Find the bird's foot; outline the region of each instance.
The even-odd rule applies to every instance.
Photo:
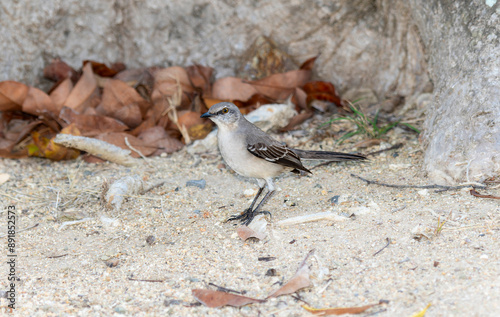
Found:
[[[240,220],[243,225],[248,226],[252,221],[256,215],[260,214],[264,214],[270,216],[268,217],[272,217],[271,213],[268,211],[262,211],[254,212],[256,211],[250,209],[246,209],[245,211],[240,214],[234,215],[233,215],[226,220],[225,223],[227,222],[236,220]]]

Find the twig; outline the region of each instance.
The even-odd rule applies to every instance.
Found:
[[[246,292],[235,291],[237,290],[230,289],[220,286],[217,285],[213,283],[209,282],[208,285],[211,286],[216,287],[218,292],[219,291],[229,293],[234,293],[242,295],[246,294],[244,293]]]
[[[50,259],[54,258],[58,258],[63,257],[68,255],[68,253],[60,255],[49,256],[46,258],[52,258]]]
[[[35,225],[25,228],[21,229],[16,232],[17,233],[24,231],[26,231],[34,228],[38,226],[39,224],[40,223],[36,223]],[[1,238],[5,237],[9,234],[5,234],[1,236],[0,237]]]
[[[132,281],[147,282],[158,283],[162,283],[166,280],[161,280],[145,279],[138,279],[130,277],[129,276],[128,280]]]
[[[385,246],[378,251],[373,254],[373,256],[375,256],[381,252],[390,245],[391,241],[391,239],[387,237],[386,239],[386,243],[387,242]]]
[[[480,188],[486,188],[486,186],[485,185],[477,184],[467,184],[455,186],[449,186],[433,184],[431,185],[405,185],[391,184],[383,183],[376,181],[368,180],[359,176],[354,174],[350,174],[351,176],[359,179],[367,183],[368,185],[373,184],[387,187],[398,188],[413,188],[430,189],[434,189],[432,188],[438,189],[437,193],[438,192],[450,190],[454,190],[458,189],[467,188],[472,186]]]
[[[159,180],[152,184],[151,184],[143,189],[140,193],[140,195],[142,195],[149,191],[153,189],[161,186],[167,182],[168,180],[166,179],[162,179],[164,180]]]
[[[485,195],[478,193],[476,190],[472,189],[470,190],[470,194],[476,197],[483,198],[500,199],[500,197],[498,196],[489,195]]]
[[[371,152],[365,155],[367,156],[372,155],[372,156],[378,154],[388,151],[401,148],[405,144],[401,143],[398,143],[388,148],[372,152]]]
[[[75,148],[86,152],[90,154],[109,161],[126,166],[132,166],[136,164],[136,159],[130,157],[130,150],[125,150],[119,147],[104,141],[92,138],[77,136],[66,134],[58,134],[54,140],[55,143],[62,145],[66,147]]]
[[[133,151],[137,153],[140,157],[144,159],[144,161],[149,165],[147,166],[152,167],[148,159],[137,149],[132,146],[129,142],[128,137],[125,137],[124,140],[126,145]]]

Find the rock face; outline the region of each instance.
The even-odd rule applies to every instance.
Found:
[[[0,44],[0,80],[16,80],[39,86],[43,67],[54,57],[59,57],[78,68],[83,60],[92,59],[108,63],[121,61],[130,67],[184,65],[195,63],[206,64],[217,69],[217,77],[234,75],[243,63],[241,57],[259,35],[268,36],[300,62],[319,53],[316,70],[319,77],[332,81],[341,94],[352,88],[371,88],[379,99],[392,95],[400,95],[414,101],[420,94],[431,92],[434,84],[434,100],[428,108],[423,143],[426,148],[425,167],[433,178],[444,181],[476,181],[500,173],[500,133],[499,24],[500,6],[493,0],[479,1],[457,0],[402,1],[379,0],[299,1],[272,0],[258,2],[229,0],[223,1],[193,0],[189,1],[129,0],[98,1],[50,0],[42,3],[27,0],[5,1],[0,6],[0,26],[2,33]]]

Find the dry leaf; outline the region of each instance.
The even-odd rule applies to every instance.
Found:
[[[22,111],[29,114],[35,115],[39,115],[45,112],[51,112],[56,118],[59,114],[61,108],[56,106],[53,102],[51,98],[44,92],[34,87],[30,87],[27,94],[26,98],[23,103],[22,107]]]
[[[315,315],[322,316],[332,315],[353,314],[359,314],[364,312],[370,308],[371,308],[380,304],[370,304],[372,305],[368,305],[357,307],[351,307],[329,308],[323,308],[319,309],[313,308],[307,305],[303,305],[302,307],[309,312]]]
[[[271,98],[280,100],[284,100],[294,93],[296,87],[300,87],[307,83],[310,78],[311,72],[310,70],[293,70],[295,71],[284,72],[286,73],[275,74],[257,81],[250,82],[257,92]]]
[[[76,111],[81,112],[88,106],[87,102],[89,102],[92,96],[97,90],[97,84],[96,80],[92,71],[91,64],[87,63],[83,68],[83,73],[79,80],[69,95],[64,104],[66,106]]]
[[[341,101],[337,94],[334,87],[332,83],[323,81],[312,81],[314,82],[309,82],[305,84],[302,88],[307,95],[307,105],[310,105],[312,101],[317,100],[325,101],[333,103],[339,107],[341,107]]]
[[[194,87],[201,89],[203,93],[203,96],[210,96],[212,89],[211,84],[211,80],[213,72],[213,68],[196,64],[195,65],[189,66],[185,68],[192,85]]]
[[[80,131],[82,135],[87,136],[93,136],[98,135],[104,133],[115,132],[119,132],[127,130],[128,128],[126,125],[117,120],[113,118],[108,117],[99,115],[90,115],[80,114],[69,108],[65,107],[61,110],[59,118],[70,124],[74,124]]]
[[[124,70],[125,70],[126,66],[122,63],[115,63],[111,65],[111,68],[106,65],[102,63],[90,60],[86,60],[82,62],[84,66],[89,63],[91,66],[94,74],[96,74],[102,77],[112,77],[116,75],[118,73]]]
[[[319,56],[318,54],[317,56],[310,58],[303,63],[300,67],[300,69],[307,70],[312,70],[314,66],[314,64],[316,60]]]
[[[190,104],[190,100],[187,97],[186,93],[193,93],[194,89],[191,84],[189,77],[185,69],[181,67],[176,66],[172,67],[166,68],[158,70],[154,74],[155,82],[153,91],[151,95],[151,99],[155,101],[164,100],[168,97],[171,97],[178,93],[179,85],[182,92],[183,92],[181,101],[180,105],[186,105]]]
[[[13,81],[4,81],[0,83],[0,111],[22,110],[22,105],[28,93],[29,87],[21,83]]]
[[[244,296],[223,292],[219,291],[200,289],[193,289],[192,293],[196,300],[197,300],[205,306],[213,308],[225,306],[229,306],[240,307],[248,304],[265,302],[265,300],[256,299]]]
[[[56,58],[51,61],[51,63],[44,68],[43,75],[44,77],[53,81],[58,82],[63,80],[69,78],[74,82],[77,80],[78,74],[73,68],[60,59]]]
[[[243,82],[241,78],[231,77],[219,78],[213,85],[212,92],[212,97],[216,99],[223,100],[227,100],[231,101],[236,100],[246,101],[254,94],[258,93],[257,89],[252,86],[251,84]]]
[[[284,285],[280,288],[268,296],[267,298],[271,298],[276,297],[283,295],[294,293],[303,288],[310,287],[311,283],[309,276],[310,271],[309,266],[307,263],[308,258],[313,254],[314,250],[311,250],[306,256],[302,262],[294,276]]]
[[[73,89],[73,84],[70,78],[67,78],[62,81],[51,91],[49,95],[54,105],[57,109],[61,110],[72,89]]]
[[[155,156],[159,155],[162,153],[172,153],[178,151],[185,145],[177,139],[170,136],[162,127],[157,126],[147,129],[139,134],[138,138],[144,142],[144,146],[147,146],[155,149],[155,151],[150,155]]]
[[[108,81],[104,86],[102,98],[102,101],[99,107],[103,112],[102,114],[118,119],[124,123],[130,128],[134,128],[140,125],[149,107],[149,103],[141,97],[137,91],[122,81],[113,79]]]
[[[62,146],[54,142],[55,136],[50,139],[42,135],[38,131],[32,132],[33,143],[28,145],[28,152],[29,156],[44,157],[55,161],[75,159],[80,155],[80,151]],[[70,125],[59,132],[63,134],[79,135],[80,134],[77,128],[73,125]]]
[[[306,120],[312,117],[314,113],[311,109],[303,111],[302,112],[294,116],[290,121],[287,126],[286,126],[279,130],[282,132],[290,131],[291,130],[302,123]]]

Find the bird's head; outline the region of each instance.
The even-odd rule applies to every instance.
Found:
[[[242,116],[240,111],[237,106],[232,103],[226,102],[222,102],[214,105],[205,113],[201,115],[201,118],[208,118],[215,123],[220,127],[222,125],[226,126],[230,126],[237,122]]]

